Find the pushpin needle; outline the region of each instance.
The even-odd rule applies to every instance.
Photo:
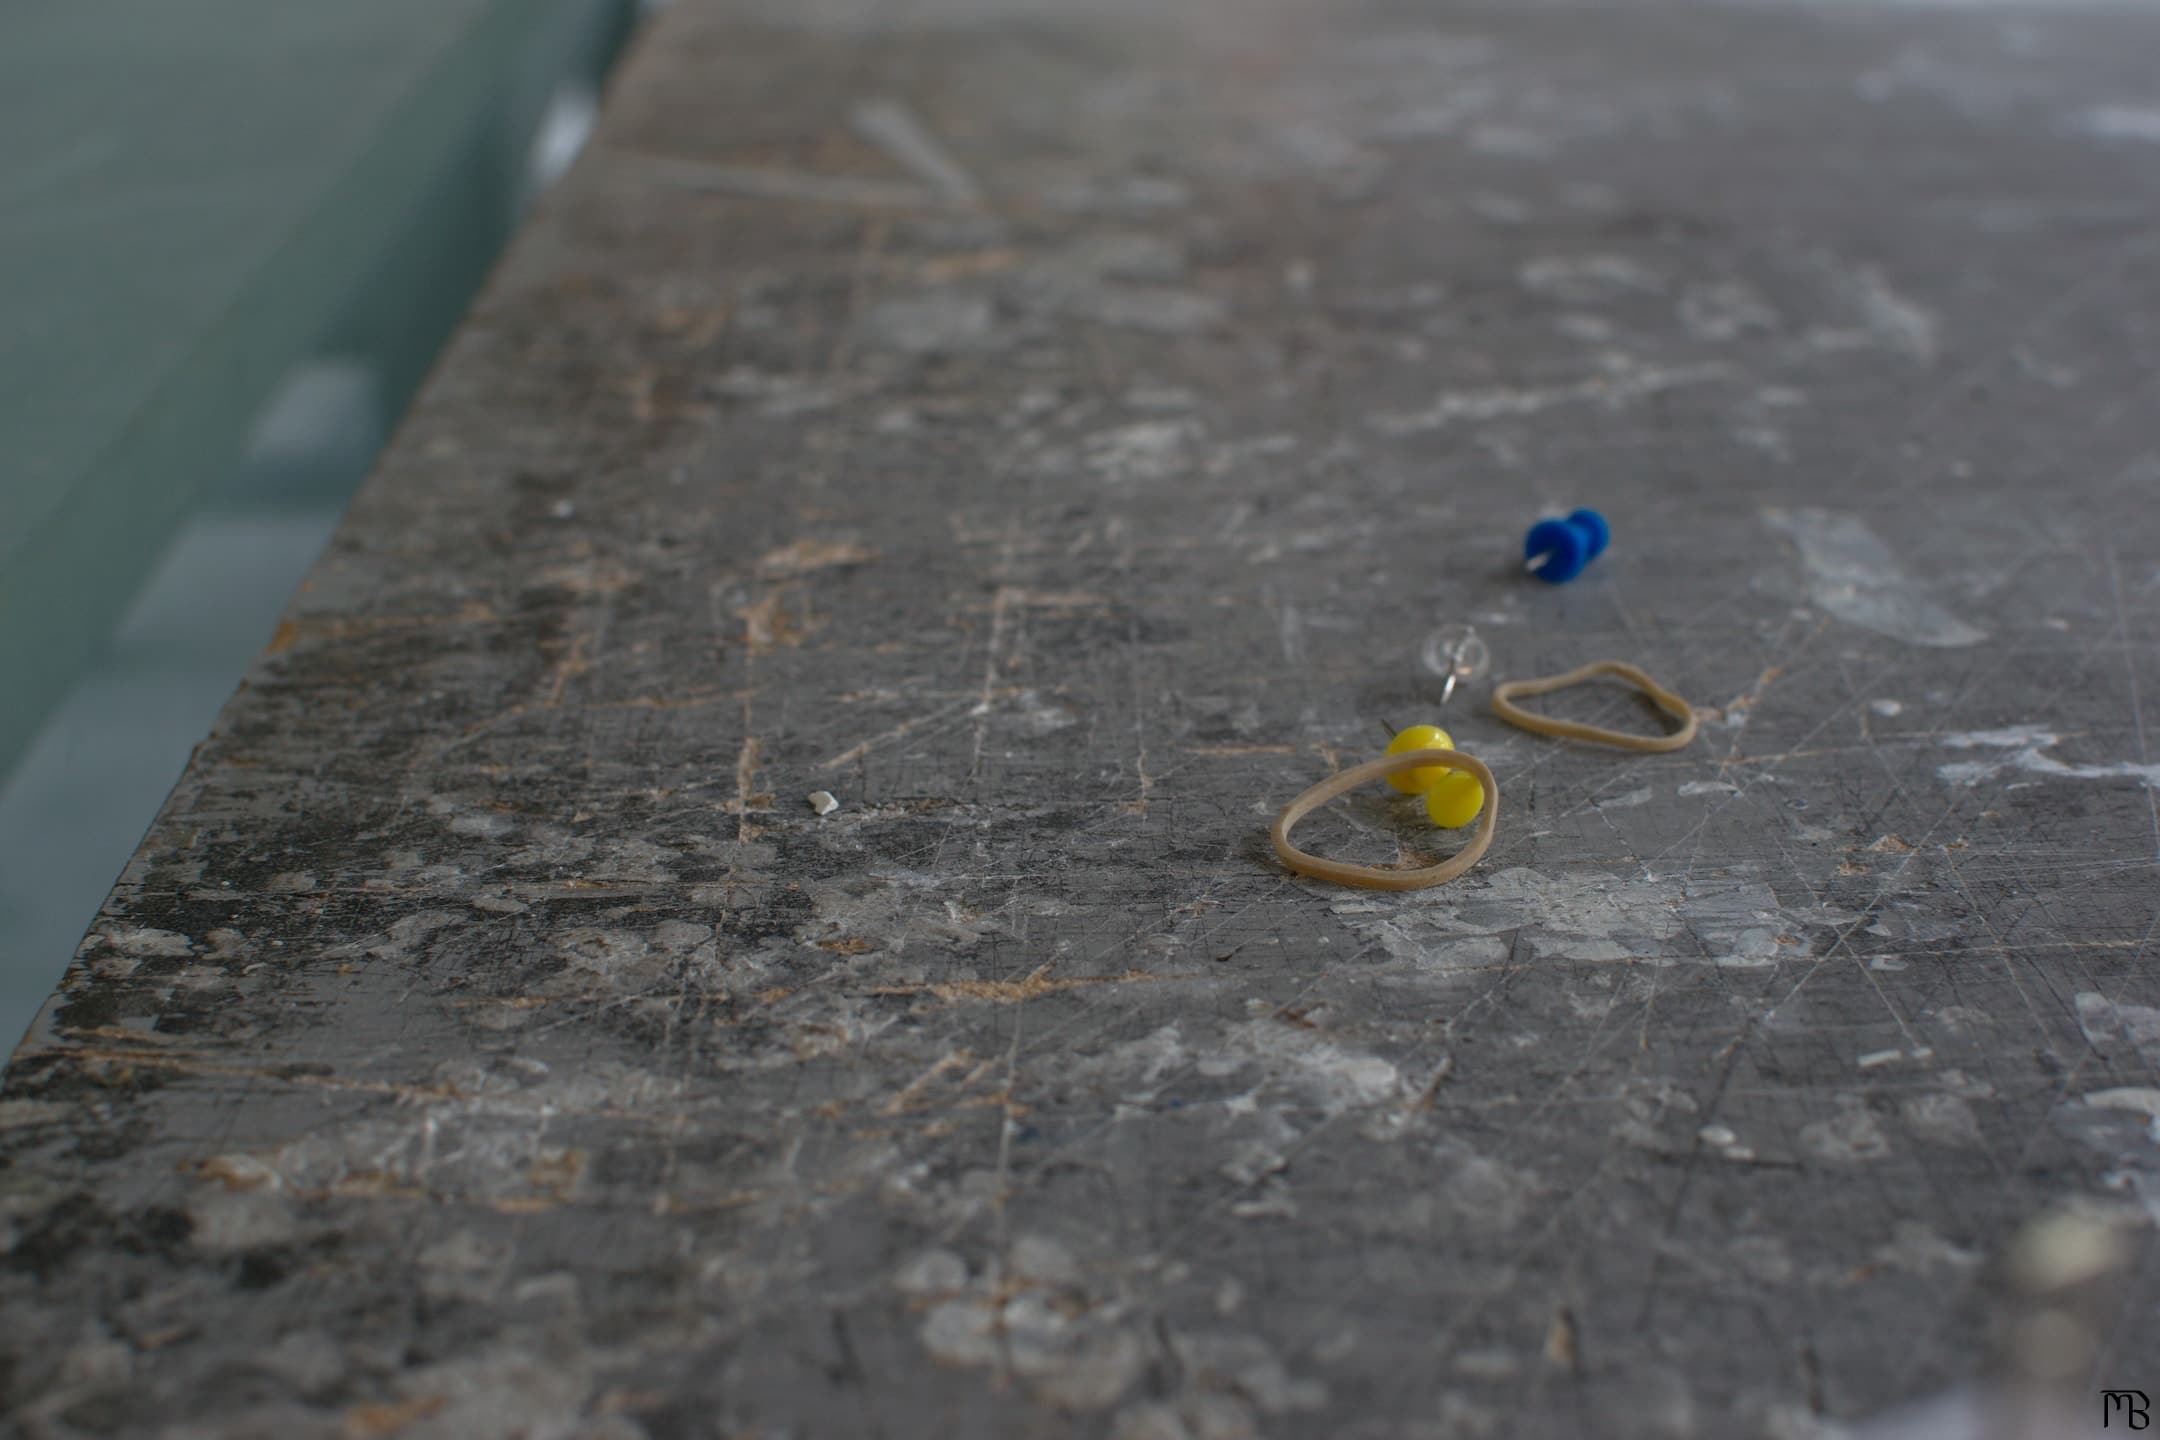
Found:
[[[1541,551],[1527,560],[1524,567],[1526,572],[1534,573],[1541,569],[1552,557],[1552,551]]]

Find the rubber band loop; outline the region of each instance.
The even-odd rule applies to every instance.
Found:
[[[1625,662],[1609,660],[1589,663],[1560,675],[1503,683],[1495,687],[1492,702],[1494,712],[1509,723],[1533,732],[1606,744],[1622,749],[1645,752],[1668,752],[1683,748],[1696,737],[1698,721],[1694,709],[1688,702],[1660,685],[1641,668]],[[1671,735],[1645,736],[1534,714],[1512,703],[1515,697],[1541,695],[1564,689],[1601,674],[1611,674],[1632,683],[1663,711],[1681,722],[1681,729]]]
[[[1355,887],[1394,891],[1420,889],[1446,882],[1465,872],[1483,856],[1493,837],[1499,804],[1497,781],[1488,767],[1471,755],[1453,749],[1409,751],[1364,763],[1324,780],[1305,791],[1282,810],[1270,834],[1276,854],[1289,869],[1309,877]],[[1484,792],[1484,806],[1477,830],[1461,851],[1441,863],[1412,870],[1394,870],[1313,856],[1294,845],[1289,838],[1292,828],[1315,809],[1359,786],[1407,770],[1430,766],[1462,770],[1477,778]]]

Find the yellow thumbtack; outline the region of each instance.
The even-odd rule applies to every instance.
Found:
[[[1468,825],[1481,813],[1485,801],[1483,785],[1470,773],[1441,766],[1423,766],[1387,777],[1390,784],[1404,793],[1423,793],[1428,816],[1437,827],[1458,828]],[[1397,734],[1386,749],[1389,756],[1420,750],[1455,748],[1451,737],[1439,727],[1427,724],[1410,726]]]

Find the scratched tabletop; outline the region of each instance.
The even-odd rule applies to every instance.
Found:
[[[0,1429],[30,1437],[788,1437],[1818,1437],[1990,1374],[2001,1256],[2035,1217],[2160,1207],[2160,762],[2140,708],[2159,706],[2160,12],[2142,6],[1315,0],[680,0],[648,29],[579,168],[541,208],[116,887],[0,1096]],[[1290,876],[1265,834],[1286,801],[1429,719],[1499,776],[1497,838],[1464,879],[1412,895],[1343,889]],[[1701,709],[1701,738],[1658,756],[1540,738],[1491,714],[1491,682],[1629,659]],[[2098,1339],[2090,1391],[2160,1381],[2160,1249],[2143,1234]],[[1299,832],[1329,853],[1417,865],[1461,843],[1377,786]],[[1521,533],[1542,510],[1590,504],[1611,518],[1612,548],[1569,586],[1522,574]],[[1445,706],[1420,651],[1441,625],[1475,625],[1494,662]],[[1555,714],[1652,731],[1660,718],[1604,682],[1547,701]]]

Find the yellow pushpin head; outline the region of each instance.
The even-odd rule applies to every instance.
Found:
[[[1418,750],[1454,748],[1451,737],[1439,727],[1427,724],[1411,726],[1399,732],[1389,744],[1385,753],[1390,756]],[[1388,776],[1388,783],[1403,793],[1414,794],[1426,792],[1452,772],[1440,766],[1426,766]]]
[[[1468,772],[1437,766],[1423,766],[1388,777],[1389,783],[1404,793],[1423,793],[1428,816],[1437,827],[1458,828],[1471,824],[1482,811],[1485,798],[1482,784]],[[1425,749],[1454,749],[1453,741],[1447,732],[1434,725],[1412,725],[1395,736],[1385,751],[1390,756]]]
[[[1482,811],[1485,798],[1483,787],[1473,775],[1460,770],[1446,770],[1438,783],[1425,792],[1425,807],[1429,817],[1437,827],[1458,828],[1471,824]]]

